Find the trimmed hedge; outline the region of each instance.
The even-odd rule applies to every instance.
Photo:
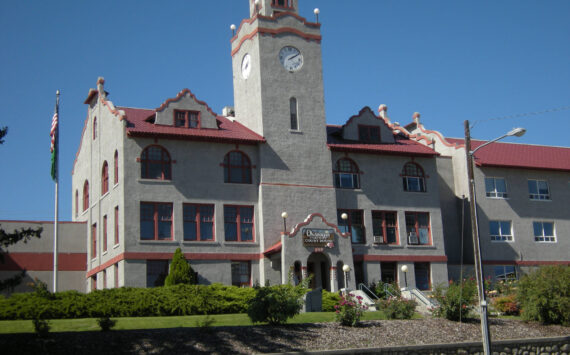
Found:
[[[17,293],[7,298],[0,296],[0,319],[4,320],[41,318],[46,319],[63,319],[70,318],[168,316],[183,315],[236,313],[246,313],[249,301],[255,296],[255,290],[251,288],[242,288],[217,284],[207,286],[201,285],[188,285],[182,284],[168,287],[144,288],[125,288],[98,290],[85,294],[75,291],[66,291],[46,295],[35,293]]]

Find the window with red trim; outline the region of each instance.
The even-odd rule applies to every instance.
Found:
[[[102,173],[102,178],[101,189],[102,187],[101,193],[102,195],[108,192],[109,190],[109,179],[108,164],[106,160],[103,164]]]
[[[104,215],[103,218],[103,237],[102,246],[103,252],[106,252],[107,250],[107,215]]]
[[[89,207],[89,184],[87,180],[84,182],[83,193],[83,211],[86,211]]]
[[[341,232],[351,234],[351,239],[353,244],[363,244],[366,242],[365,237],[365,231],[363,215],[363,210],[348,210],[338,209],[337,212],[338,225]],[[348,218],[346,220],[341,217],[345,212]]]
[[[336,169],[334,172],[335,187],[338,188],[352,189],[356,189],[360,188],[359,183],[359,178],[360,172],[358,166],[350,159],[346,158],[342,158],[337,161],[336,165]]]
[[[184,204],[183,207],[184,233],[184,241],[214,241],[214,205],[192,204]]]
[[[418,164],[411,162],[405,164],[402,173],[404,191],[417,192],[426,192],[425,181],[425,175],[423,169]]]
[[[224,182],[229,183],[238,183],[251,184],[252,180],[252,169],[251,165],[250,160],[247,155],[239,151],[232,151],[227,153],[225,157],[222,165],[224,168]]]
[[[118,156],[118,151],[115,151],[114,156],[114,183],[115,185],[118,184],[119,180],[119,175]]]
[[[172,240],[172,213],[173,207],[172,203],[141,202],[140,207],[140,236],[141,240]]]
[[[93,122],[93,126],[92,138],[94,141],[97,137],[97,117],[94,117]]]
[[[374,241],[376,244],[376,238],[380,238],[381,242],[384,244],[398,244],[398,231],[397,216],[397,212],[393,211],[372,211],[373,235],[375,240]]]
[[[291,8],[292,8],[292,0],[273,0],[272,3],[272,7]]]
[[[91,278],[91,289],[92,291],[97,290],[97,276],[95,275],[94,274]]]
[[[169,180],[171,179],[171,159],[169,153],[162,147],[153,145],[144,149],[141,155],[141,177],[146,179]]]
[[[406,226],[406,231],[408,238],[408,244],[417,245],[431,245],[431,237],[430,220],[429,213],[421,212],[405,212]]]
[[[225,238],[226,241],[253,242],[254,238],[254,233],[253,229],[254,225],[254,211],[253,206],[224,206],[224,216]]]
[[[363,142],[370,143],[381,143],[380,126],[358,125],[358,128],[359,140]]]
[[[91,257],[94,258],[97,256],[97,225],[95,222],[93,225],[92,223],[91,234]]]
[[[240,287],[247,287],[251,286],[251,266],[249,261],[233,261],[231,265],[232,285]]]
[[[119,208],[117,205],[114,210],[114,241],[115,245],[119,244]]]
[[[180,110],[174,110],[174,125],[177,127],[196,128],[200,128],[200,111]]]

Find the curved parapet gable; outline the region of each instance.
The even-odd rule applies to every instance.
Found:
[[[218,129],[216,118],[218,116],[212,110],[204,101],[198,100],[194,94],[187,88],[179,92],[176,97],[167,99],[156,110],[156,117],[155,124],[174,126],[174,111],[190,111],[199,113],[199,124],[198,128]]]
[[[338,227],[338,226],[334,224],[327,221],[322,214],[318,213],[312,213],[302,222],[294,226],[292,230],[288,235],[291,238],[295,237],[302,227],[304,227],[312,223],[315,217],[321,218],[321,222],[329,227],[334,229],[336,233],[344,238],[348,238],[350,233],[342,233]]]

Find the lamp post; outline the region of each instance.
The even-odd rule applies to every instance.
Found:
[[[315,8],[314,11],[314,13],[316,17],[316,21],[318,24],[319,20],[319,16],[320,10],[317,8]]]
[[[287,232],[286,221],[287,217],[288,219],[288,214],[285,210],[283,213],[282,211],[281,217],[283,218],[284,228],[283,232],[284,234]]]
[[[509,136],[515,136],[520,137],[527,131],[523,128],[516,128],[501,136],[485,143],[481,145],[474,150],[471,150],[471,141],[469,120],[464,121],[465,133],[465,145],[467,166],[469,193],[471,216],[471,223],[476,277],[480,310],[480,315],[482,336],[484,355],[490,354],[490,335],[488,323],[487,306],[483,277],[483,273],[481,259],[480,243],[476,203],[476,194],[474,178],[474,173],[473,158],[476,151],[487,145]]]
[[[349,265],[345,264],[344,264],[342,268],[343,271],[345,275],[345,289],[348,293],[348,285],[347,283],[348,275],[351,269]]]
[[[407,277],[408,267],[407,265],[403,265],[401,268],[401,270],[404,274],[405,284],[405,289],[407,290],[408,287],[407,282]]]

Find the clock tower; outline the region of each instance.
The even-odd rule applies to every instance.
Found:
[[[283,228],[282,212],[287,212],[289,228],[303,221],[310,214],[319,213],[327,220],[336,225],[336,195],[333,187],[331,154],[327,147],[327,141],[323,86],[320,23],[309,21],[299,15],[298,0],[248,0],[250,8],[250,18],[243,20],[232,40],[232,57],[235,113],[235,120],[266,138],[266,143],[260,146],[258,167],[260,176],[258,229],[261,246],[266,248],[278,242]]]

